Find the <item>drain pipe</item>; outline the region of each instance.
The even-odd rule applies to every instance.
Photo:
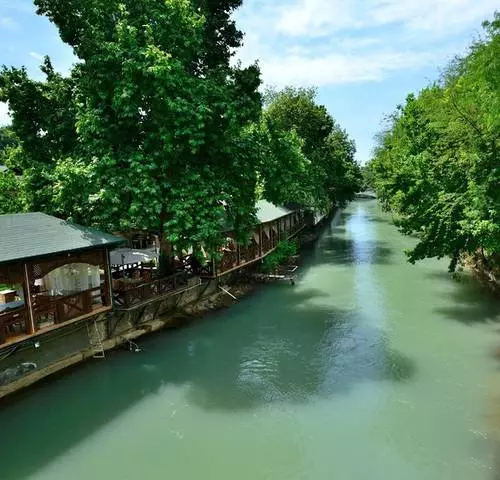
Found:
[[[225,293],[235,300],[238,300],[235,296],[221,286],[219,284],[219,288]]]

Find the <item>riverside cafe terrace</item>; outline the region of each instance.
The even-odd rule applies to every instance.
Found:
[[[0,215],[0,346],[15,343],[38,334],[112,309],[112,298],[109,265],[109,250],[122,243],[123,239],[92,229],[80,226],[40,213]]]

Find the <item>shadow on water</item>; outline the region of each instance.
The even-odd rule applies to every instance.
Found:
[[[367,238],[356,237],[354,239],[347,237],[345,224],[344,226],[341,219],[339,224],[326,226],[322,236],[315,248],[310,250],[306,256],[307,261],[312,261],[316,264],[332,264],[343,265],[366,264],[374,264],[385,265],[390,264],[393,251],[387,243]]]
[[[378,221],[379,217],[367,214],[363,211],[354,213],[342,211],[328,224],[322,229],[321,236],[316,246],[308,251],[305,256],[305,260],[317,264],[348,265],[370,264],[385,265],[391,264],[391,258],[394,250],[385,242],[377,240],[370,232],[371,228],[367,229],[366,225],[373,221]],[[381,223],[386,220],[380,219]]]
[[[0,414],[3,434],[2,457],[2,479],[25,478],[91,435],[124,412],[152,396],[165,395],[165,410],[169,408],[166,387],[175,386],[184,388],[188,405],[210,411],[239,411],[282,402],[305,403],[314,399],[346,393],[359,383],[374,381],[405,382],[416,373],[413,361],[390,347],[382,331],[371,326],[354,311],[339,310],[320,303],[325,293],[313,289],[300,291],[286,286],[276,286],[258,292],[229,311],[215,314],[188,328],[163,333],[141,341],[142,353],[117,352],[100,364],[87,364],[67,375],[21,395],[15,404],[7,405]]]
[[[386,265],[390,264],[393,250],[384,243],[379,241],[366,239],[362,241],[345,238],[333,234],[324,236],[321,242],[321,249],[316,250],[315,260],[319,263],[325,263],[345,265],[364,264],[371,264]]]
[[[500,322],[500,310],[497,299],[495,299],[491,293],[468,273],[463,273],[454,275],[442,270],[441,272],[431,272],[426,275],[435,280],[440,280],[454,287],[452,291],[446,293],[448,302],[450,306],[434,308],[434,311],[438,314],[467,325],[496,322]]]

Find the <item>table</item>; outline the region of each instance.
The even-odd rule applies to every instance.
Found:
[[[9,329],[13,327],[13,325],[20,324],[22,329],[23,322],[26,329],[26,311],[24,308],[24,301],[16,301],[14,302],[10,302],[6,304],[0,304],[0,344],[5,343]]]
[[[0,313],[7,311],[14,310],[16,309],[24,306],[24,301],[14,301],[3,304],[0,304]]]

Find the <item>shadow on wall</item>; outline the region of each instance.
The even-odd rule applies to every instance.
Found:
[[[361,382],[402,382],[410,380],[415,373],[415,366],[412,360],[391,348],[382,333],[351,311],[334,309],[321,303],[324,294],[316,290],[299,291],[284,285],[267,288],[236,305],[230,311],[212,315],[189,328],[158,334],[140,342],[144,353],[136,354],[117,352],[105,362],[88,364],[19,395],[13,404],[4,406],[0,414],[0,420],[3,432],[11,432],[12,440],[2,446],[2,479],[22,479],[34,474],[42,467],[113,420],[125,411],[152,395],[160,395],[163,388],[170,385],[184,386],[189,403],[209,411],[239,411],[277,402],[305,403],[313,398],[342,395]],[[26,452],[31,452],[27,462]]]

